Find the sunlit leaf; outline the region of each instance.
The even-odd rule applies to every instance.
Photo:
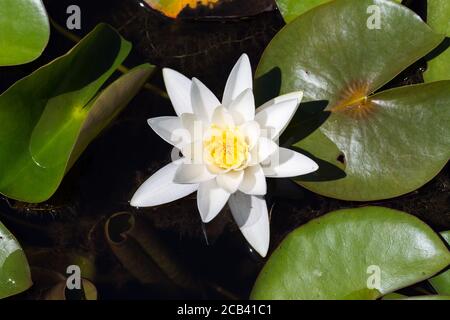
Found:
[[[374,200],[395,197],[417,189],[433,178],[447,162],[450,156],[450,81],[411,86],[374,93],[407,67],[437,46],[445,37],[435,33],[414,13],[406,7],[387,0],[336,0],[315,8],[302,15],[279,32],[264,53],[257,71],[258,79],[271,72],[280,74],[278,83],[273,82],[271,86],[280,88],[280,94],[303,90],[306,102],[319,100],[328,102],[329,117],[320,128],[301,141],[294,141],[293,145],[345,172],[346,177],[328,182],[316,175],[301,177],[297,181],[315,193],[346,200]],[[367,7],[376,4],[382,11],[380,29],[369,28]],[[338,148],[329,149],[330,142]]]
[[[10,231],[0,222],[0,299],[20,293],[28,289],[32,284],[30,269],[25,255],[19,243]]]
[[[443,295],[450,296],[450,270],[448,270],[444,272],[431,279],[429,279],[429,281],[438,294]],[[447,232],[442,232],[441,235],[450,246],[450,231],[445,231]]]
[[[278,7],[282,14],[284,18],[284,20],[288,23],[307,11],[312,9],[319,5],[332,1],[333,0],[276,0]],[[396,2],[401,3],[401,0],[395,0]]]
[[[0,96],[0,121],[5,124],[0,132],[0,192],[8,197],[27,202],[39,202],[47,200],[57,189],[63,177],[90,141],[106,126],[140,89],[153,68],[149,65],[143,65],[132,70],[119,79],[98,95],[100,89],[129,53],[131,45],[109,26],[101,24],[89,34],[70,52],[19,81]]]
[[[309,222],[289,234],[271,256],[258,277],[251,296],[254,299],[375,299],[389,293],[429,278],[450,264],[450,252],[439,237],[431,228],[415,217],[399,211],[380,207],[368,207],[364,208],[339,210]]]
[[[41,0],[0,0],[0,66],[5,66],[21,64],[29,62],[40,56],[48,42],[50,33],[49,21],[44,7]]]
[[[449,47],[450,43],[450,1],[446,0],[428,0],[427,11],[427,22],[435,31],[446,35],[447,37],[445,41],[441,45],[430,61],[428,61],[428,67],[424,75],[424,79],[428,82],[442,80],[450,80],[450,51]]]

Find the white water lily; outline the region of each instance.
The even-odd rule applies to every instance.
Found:
[[[319,168],[314,161],[297,152],[281,147],[275,142],[287,126],[295,113],[302,98],[302,92],[296,92],[278,97],[272,100],[255,110],[255,103],[252,88],[252,71],[248,56],[244,54],[234,67],[227,81],[222,102],[201,82],[195,78],[191,80],[171,69],[163,69],[163,75],[168,94],[174,107],[177,116],[148,119],[149,126],[163,139],[181,150],[183,157],[174,161],[153,174],[136,192],[131,201],[131,205],[137,207],[155,206],[171,202],[197,191],[197,202],[202,221],[206,223],[214,219],[228,201],[233,216],[244,236],[253,248],[263,257],[267,254],[270,237],[268,209],[263,197],[267,192],[266,177],[277,178],[298,176],[313,172]]]

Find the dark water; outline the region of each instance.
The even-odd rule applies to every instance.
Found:
[[[169,102],[147,90],[143,90],[105,132],[92,143],[66,177],[57,194],[44,204],[31,205],[5,200],[1,202],[0,218],[16,235],[31,257],[38,251],[48,252],[49,259],[68,252],[89,257],[95,264],[98,273],[94,280],[101,298],[158,298],[179,297],[216,298],[231,297],[223,289],[240,298],[246,298],[263,263],[248,247],[227,211],[223,212],[210,224],[202,226],[194,196],[157,208],[135,210],[129,207],[128,201],[141,182],[170,160],[170,147],[151,131],[146,122],[148,118],[175,113]],[[51,17],[61,25],[65,25],[66,9],[69,4],[79,4],[82,10],[82,30],[76,34],[83,36],[99,22],[107,22],[119,30],[124,37],[133,42],[134,51],[124,64],[129,67],[145,62],[177,69],[186,75],[199,77],[220,97],[228,74],[238,57],[244,52],[248,53],[255,68],[265,47],[284,23],[278,11],[274,10],[271,1],[254,2],[260,5],[244,7],[240,17],[231,6],[214,12],[183,12],[183,18],[176,21],[170,20],[151,10],[143,8],[134,0],[100,0],[94,1],[48,0],[45,3]],[[182,267],[206,285],[187,292],[162,289],[155,285],[144,285],[119,262],[107,245],[103,230],[104,223],[109,216],[120,211],[130,211],[142,217],[167,246],[166,250],[179,259]],[[286,180],[271,183],[267,199],[271,210],[271,251],[275,248],[286,234],[301,224],[335,209],[360,206],[368,204],[346,202],[315,195]],[[396,208],[416,215],[438,231],[450,229],[450,169],[448,165],[434,180],[419,190],[399,198],[369,204]],[[0,69],[0,91],[39,66],[66,52],[74,44],[53,30],[50,45],[40,59],[25,66]],[[387,86],[421,82],[421,75],[427,64],[420,60]],[[39,266],[60,271],[65,261],[59,263],[39,262]],[[424,16],[424,1],[410,1],[412,7]],[[23,294],[18,298],[34,298],[39,282],[32,292]],[[162,88],[162,80],[158,74],[151,83]],[[226,19],[216,18],[222,14]]]

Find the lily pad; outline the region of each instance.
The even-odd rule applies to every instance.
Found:
[[[406,7],[387,0],[337,0],[319,6],[297,18],[278,33],[264,53],[257,71],[258,78],[278,69],[280,93],[304,90],[304,101],[327,100],[329,105],[325,109],[330,115],[322,126],[303,140],[295,142],[294,145],[344,171],[347,175],[339,180],[325,181],[319,177],[301,177],[298,182],[316,193],[340,199],[360,201],[384,199],[402,195],[418,188],[433,178],[447,162],[450,156],[450,81],[404,87],[377,93],[375,92],[407,67],[437,46],[445,37],[435,33],[414,13]],[[381,10],[381,29],[371,29],[367,27],[367,7],[376,4]],[[330,142],[338,147],[330,151]]]
[[[428,62],[428,66],[427,70],[424,74],[424,78],[426,82],[442,80],[450,80],[450,48],[449,50],[450,42],[450,2],[447,0],[428,0],[427,5],[427,23],[437,32],[448,35],[446,39]]]
[[[400,211],[379,207],[366,207],[364,208],[339,210],[309,222],[289,234],[271,256],[258,277],[251,295],[251,299],[376,299],[386,294],[426,279],[448,266],[450,262],[450,252],[437,234],[431,228],[415,217]],[[379,276],[379,281],[374,278]]]
[[[443,295],[450,296],[450,270],[448,270],[444,272],[431,279],[428,280],[439,295]],[[450,245],[450,231],[445,231],[447,232],[442,232],[441,235],[447,243],[448,244]]]
[[[18,242],[11,232],[0,222],[0,299],[15,295],[28,289],[32,284],[30,269],[27,260],[23,250]]]
[[[283,16],[284,20],[288,23],[292,21],[299,16],[304,13],[320,5],[332,1],[330,0],[276,0],[279,9]],[[399,3],[401,3],[401,0],[393,0]]]
[[[99,95],[96,94],[129,53],[131,45],[109,26],[102,24],[97,27],[68,53],[16,83],[0,96],[0,121],[4,124],[0,133],[0,192],[10,198],[32,203],[45,201],[56,191],[63,177],[90,141],[107,125],[138,91],[152,70],[150,64],[135,68],[112,84]]]
[[[0,66],[6,66],[22,64],[33,60],[40,56],[47,44],[49,39],[50,31],[49,23],[45,8],[40,0],[0,0]]]

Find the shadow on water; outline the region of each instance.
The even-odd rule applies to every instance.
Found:
[[[344,178],[346,175],[344,171],[338,167],[313,155],[305,150],[292,146],[296,143],[306,138],[318,129],[324,124],[331,114],[330,112],[325,110],[328,104],[328,100],[319,100],[315,101],[309,101],[301,103],[289,126],[280,138],[280,146],[292,149],[306,155],[315,161],[319,166],[319,170],[313,173],[299,177],[297,180],[302,181],[330,181]],[[259,105],[280,95],[282,74],[280,68],[276,67],[256,79],[255,84],[256,100]]]
[[[281,74],[281,68],[275,67],[261,76],[255,79],[254,89],[255,95],[256,105],[259,106],[272,99],[280,95],[282,75]]]
[[[307,156],[313,160],[318,164],[319,168],[318,170],[312,173],[294,178],[294,179],[298,181],[309,182],[322,182],[336,180],[341,179],[346,177],[346,172],[334,165],[328,162],[317,157],[305,150],[294,146],[289,149],[291,149]]]

